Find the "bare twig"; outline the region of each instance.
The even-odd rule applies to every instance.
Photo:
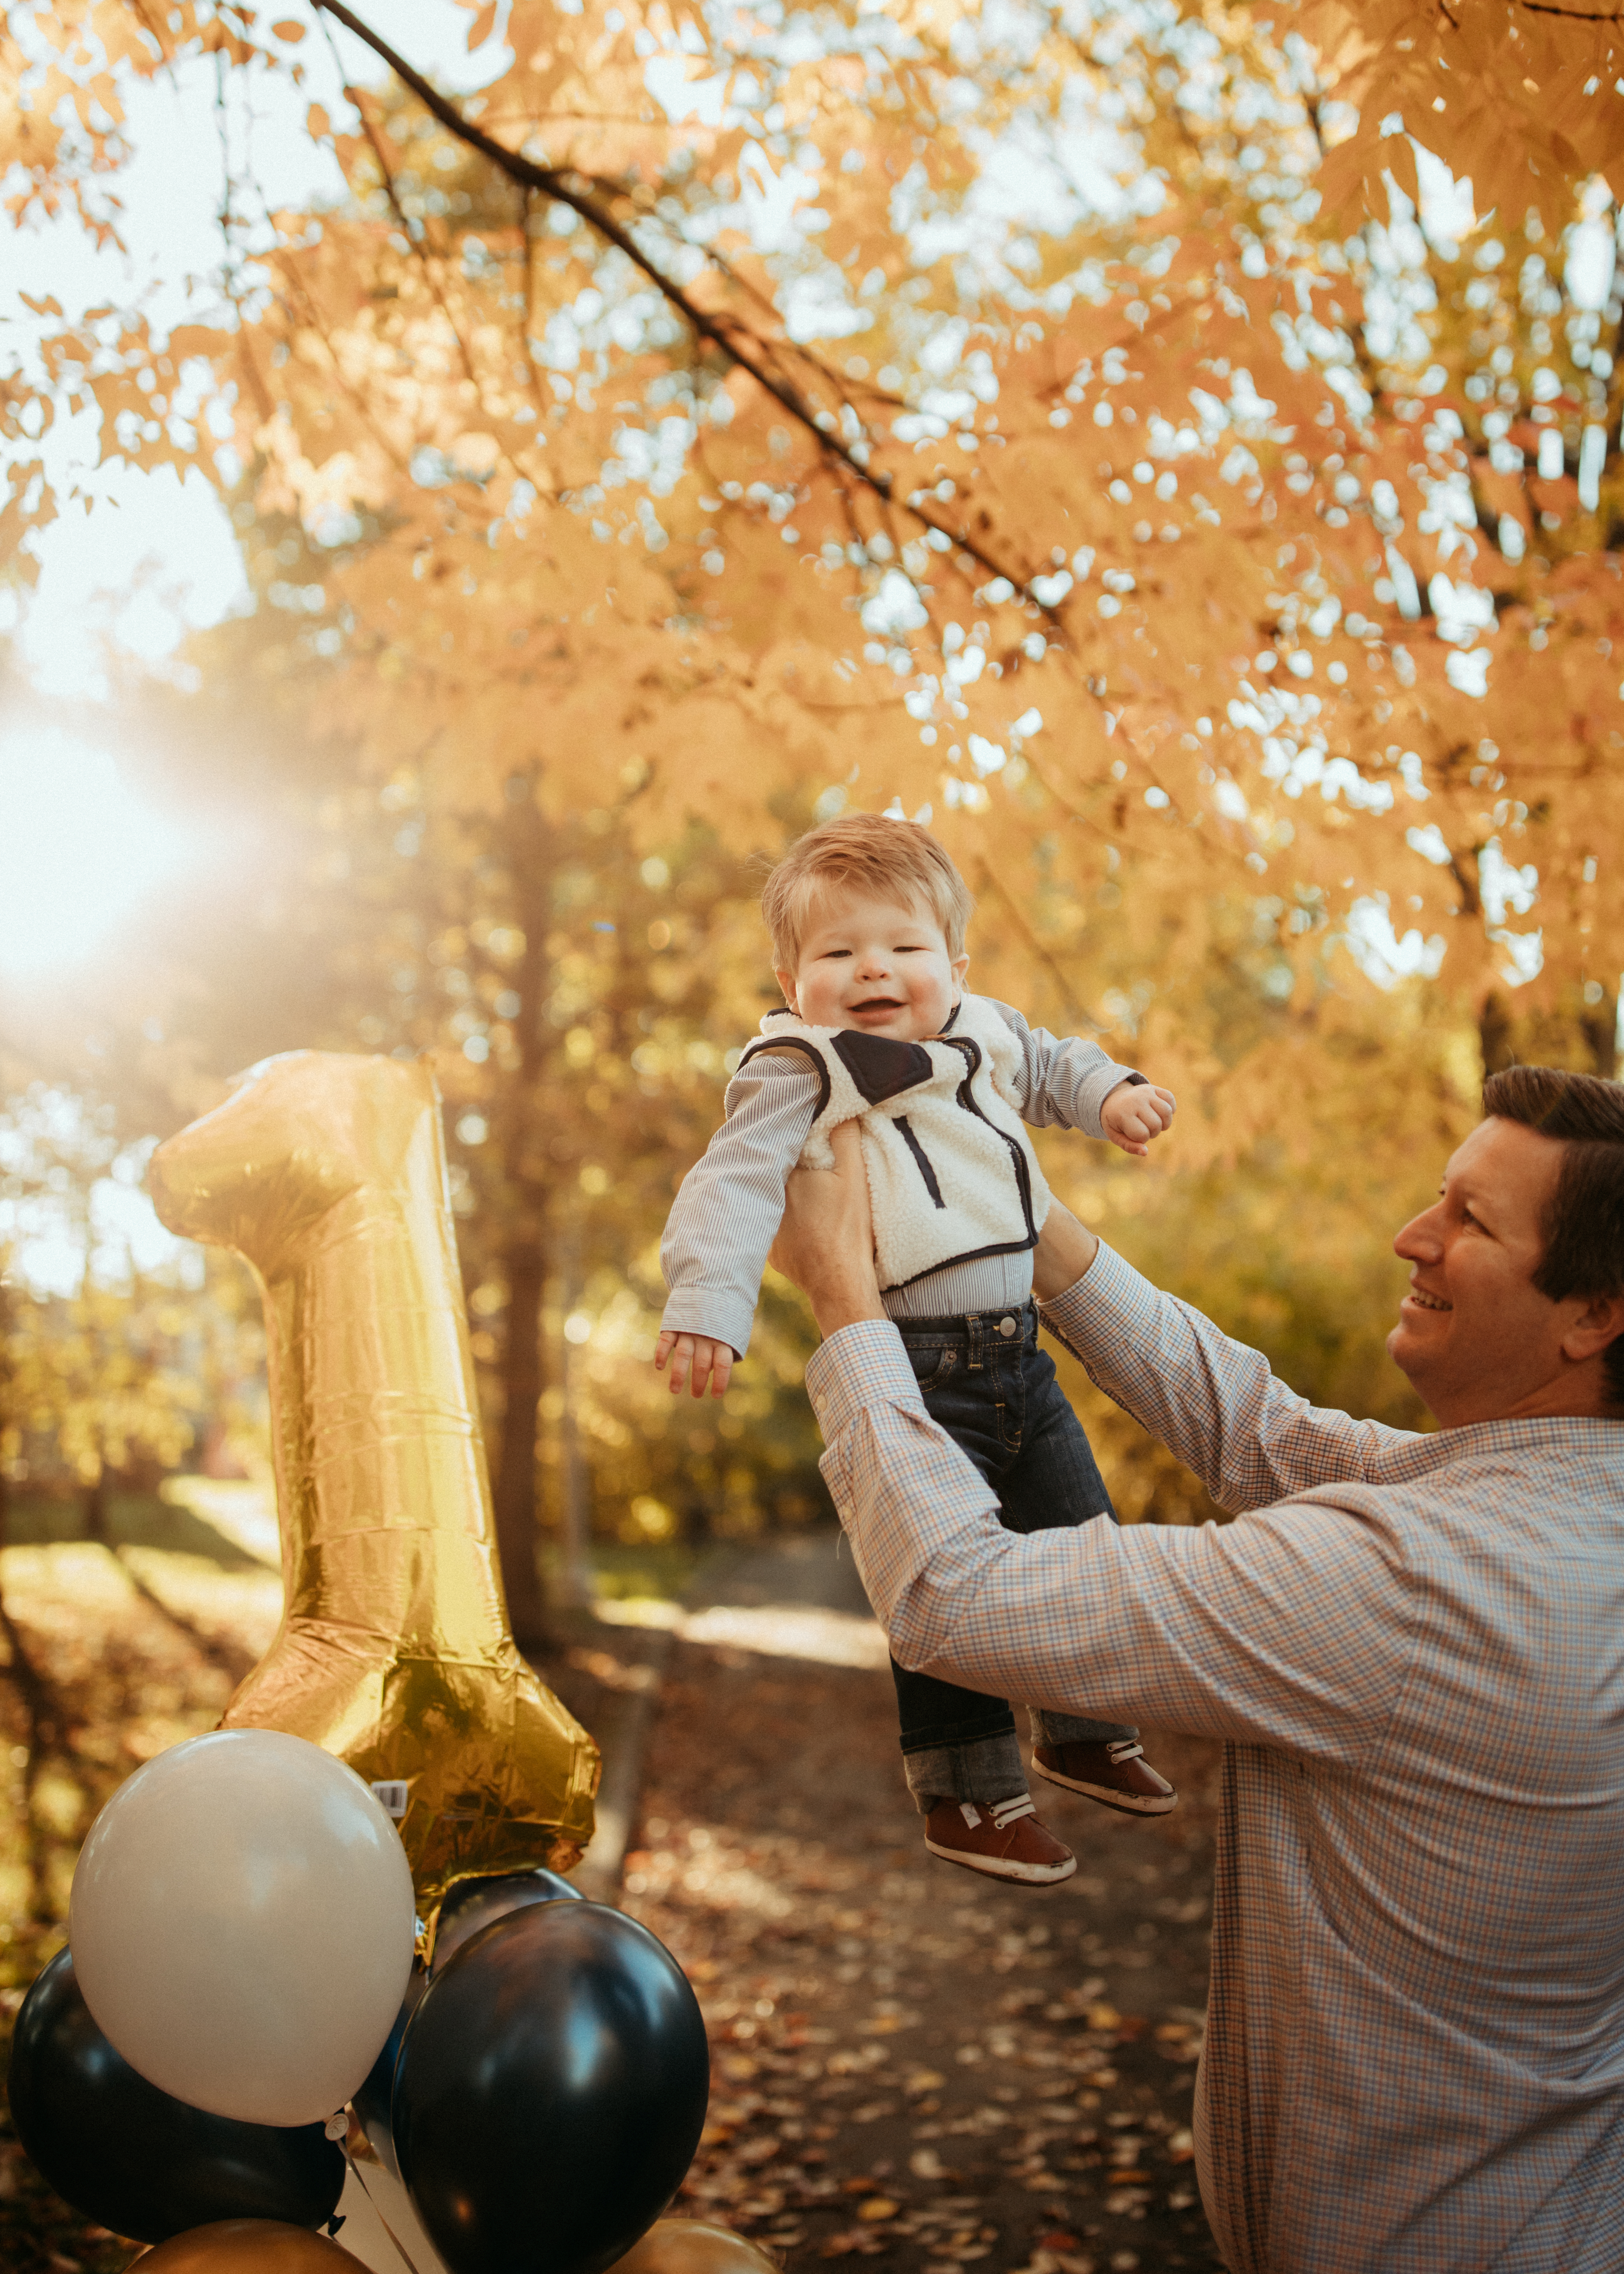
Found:
[[[1024,940],[1029,953],[1048,970],[1060,990],[1068,1018],[1079,1019],[1096,1036],[1108,1031],[1104,1024],[1080,1000],[1065,969],[1034,930],[1016,895],[1012,894],[984,858],[978,864],[978,882],[984,895],[989,888],[1003,905],[1005,915]]]
[[[1571,22],[1595,25],[1624,22],[1624,11],[1613,11],[1603,15],[1551,4],[1549,0],[1516,0],[1516,4],[1526,12],[1553,16]]]
[[[523,275],[523,305],[521,317],[521,344],[530,391],[538,418],[545,418],[548,406],[542,386],[541,376],[536,359],[532,336],[535,311],[535,247],[532,237],[530,217],[534,192],[528,185],[521,189],[522,204],[521,222]]]
[[[391,208],[402,237],[419,261],[431,294],[452,332],[467,377],[477,396],[480,387],[469,350],[440,288],[426,244],[415,235],[401,200],[382,139],[359,90],[346,77],[329,26],[323,20],[322,27],[335,67],[340,73],[342,93],[359,118]]]
[[[410,480],[410,468],[374,419],[365,398],[350,380],[315,300],[293,263],[284,256],[278,264],[287,282],[303,301],[308,320],[327,350],[336,380],[346,393],[369,432],[402,477]]]

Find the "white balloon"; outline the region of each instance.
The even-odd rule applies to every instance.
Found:
[[[222,1729],[179,1744],[140,1767],[113,1796],[94,1822],[74,1872],[69,1933],[77,1978],[96,2024],[134,2069],[177,2099],[236,2120],[289,2127],[328,2117],[357,2090],[386,2039],[405,1992],[414,1952],[414,1898],[410,1867],[395,1826],[366,1785],[347,1766],[302,1738],[262,1729]]]

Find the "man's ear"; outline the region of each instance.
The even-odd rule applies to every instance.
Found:
[[[1572,1362],[1583,1363],[1601,1353],[1624,1332],[1624,1292],[1592,1297],[1583,1301],[1560,1344],[1564,1354]]]
[[[774,973],[788,1007],[794,1015],[799,1016],[794,975],[790,970],[779,968]]]

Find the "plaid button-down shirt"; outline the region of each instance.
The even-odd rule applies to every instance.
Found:
[[[1154,1722],[1226,1740],[1207,2044],[1197,2100],[1198,2157],[1207,2214],[1236,2274],[1617,2274],[1624,2265],[1624,1423],[1570,1419],[1502,1421],[1417,1435],[1312,1407],[1271,1376],[1265,1361],[1101,1249],[1088,1275],[1046,1314],[1101,1388],[1184,1459],[1237,1522],[1198,1528],[1088,1525],[1020,1538],[1000,1529],[988,1487],[924,1411],[894,1328],[875,1321],[845,1329],[816,1354],[807,1378],[829,1447],[823,1465],[872,1600],[903,1664],[1055,1708]]]

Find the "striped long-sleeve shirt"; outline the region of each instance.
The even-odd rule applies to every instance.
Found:
[[[1624,1422],[1579,1419],[1511,1419],[1417,1435],[1312,1407],[1272,1376],[1265,1361],[1102,1249],[1085,1278],[1046,1314],[1102,1389],[1183,1457],[1237,1520],[1225,1526],[1120,1528],[1105,1520],[1021,1538],[1000,1528],[992,1495],[926,1413],[893,1328],[876,1321],[846,1328],[816,1354],[807,1378],[829,1447],[823,1465],[875,1607],[901,1663],[992,1691],[1225,1740],[1208,2036],[1197,2100],[1198,2171],[1217,2240],[1236,2274],[1609,2274],[1624,2267]]]

